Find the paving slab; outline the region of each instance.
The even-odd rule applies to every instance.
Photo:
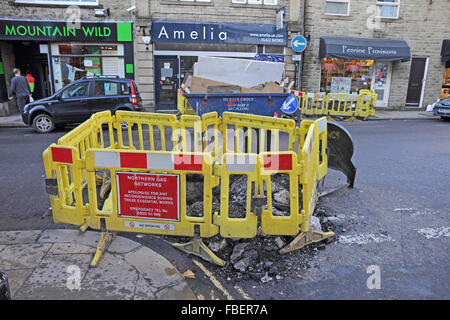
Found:
[[[74,291],[79,291],[77,284],[81,282],[88,270],[89,264],[92,258],[91,254],[72,254],[68,255],[47,255],[19,290],[15,299],[56,299],[75,298]]]
[[[97,300],[110,299],[129,300],[133,299],[144,300],[173,299],[198,299],[176,268],[166,259],[154,251],[131,240],[117,235],[95,269],[90,267],[90,263],[93,257],[100,236],[99,232],[90,231],[83,233],[77,230],[41,230],[23,232],[2,232],[0,240],[12,242],[0,245],[0,269],[7,272],[13,299],[40,300]]]
[[[191,289],[185,282],[180,282],[174,285],[163,289],[156,293],[156,296],[158,300],[189,300],[196,299],[196,298]]]
[[[36,268],[48,251],[51,248],[52,244],[46,244],[35,243],[31,244],[16,244],[10,245],[3,249],[0,253],[0,269],[3,270],[21,269],[28,268]]]
[[[48,254],[95,254],[96,250],[96,248],[88,246],[78,244],[68,243],[54,243],[50,250],[49,250]]]
[[[173,285],[185,280],[182,277],[172,264],[163,257],[159,257],[154,251],[146,247],[142,247],[134,251],[125,255],[124,256],[125,260],[132,265],[147,279],[152,287],[159,289]]]
[[[138,243],[129,239],[124,238],[119,236],[119,237],[116,236],[111,243],[108,248],[107,251],[111,253],[122,254],[128,253],[142,246]]]
[[[100,232],[90,231],[82,232],[78,230],[45,230],[41,235],[38,240],[39,243],[73,243],[87,246],[96,247],[98,242],[100,238]]]
[[[150,285],[151,279],[146,279],[144,275],[143,274],[139,274],[139,276],[138,280],[136,284],[134,299],[135,300],[156,300],[156,295],[155,297],[156,289],[154,288]]]
[[[122,258],[108,253],[105,253],[102,258],[99,267],[89,269],[81,284],[82,288],[94,291],[98,291],[98,295],[106,299],[124,299],[128,300],[133,299],[135,289],[138,278],[138,272]]]
[[[39,237],[42,232],[41,230],[36,230],[34,231],[1,231],[0,234],[0,243],[1,245],[10,244],[19,244],[34,243]]]
[[[34,270],[34,268],[30,268],[26,269],[4,270],[2,270],[6,272],[8,279],[8,284],[9,282],[11,296],[14,297],[19,289],[25,282],[32,273]]]

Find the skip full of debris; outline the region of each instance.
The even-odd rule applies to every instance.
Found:
[[[199,94],[210,93],[233,94],[237,93],[242,94],[279,93],[289,92],[295,83],[284,76],[284,63],[260,61],[244,59],[216,57],[199,57],[198,62],[194,64],[193,70],[193,74],[187,74],[184,79],[181,87],[183,91],[188,94]]]

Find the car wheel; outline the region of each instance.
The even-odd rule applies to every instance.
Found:
[[[450,121],[450,117],[445,116],[441,116],[441,119],[445,121]]]
[[[36,132],[41,133],[47,133],[53,131],[55,127],[55,124],[51,116],[50,116],[46,114],[39,114],[33,121],[33,126]]]

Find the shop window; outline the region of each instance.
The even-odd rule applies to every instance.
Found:
[[[39,4],[60,5],[66,5],[64,6],[73,5],[79,5],[77,6],[90,5],[88,6],[98,5],[98,0],[17,0],[13,1],[16,3],[33,4]]]
[[[444,75],[443,83],[442,87],[440,99],[450,99],[450,60],[447,61],[446,62],[446,67]]]
[[[377,17],[383,18],[387,18],[396,19],[399,17],[399,6],[400,0],[377,0]]]
[[[123,45],[111,44],[88,44],[66,43],[52,44],[52,56],[53,76],[56,90],[60,89],[66,85],[85,76],[102,75],[125,77],[125,70]]]
[[[195,64],[198,60],[198,57],[196,56],[180,56],[180,73],[181,81],[183,81],[187,74],[193,74],[193,70],[194,62]]]
[[[321,73],[321,84],[320,91],[328,93],[358,93],[362,89],[370,90],[372,82],[374,60],[354,60],[335,58],[322,58]]]
[[[165,0],[163,1],[178,2],[211,2],[211,0]]]
[[[247,4],[272,5],[276,5],[278,4],[278,0],[232,0],[232,3],[239,4]]]
[[[327,0],[325,3],[325,14],[328,15],[339,15],[348,16],[349,14],[350,4],[350,0]]]

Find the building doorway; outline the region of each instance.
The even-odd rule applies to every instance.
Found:
[[[177,91],[179,87],[179,61],[177,56],[155,56],[155,95],[156,111],[177,111]]]
[[[21,70],[21,74],[24,76],[29,72],[34,77],[35,81],[33,96],[35,100],[41,99],[51,95],[51,90],[49,76],[48,57],[46,53],[41,53],[41,48],[48,48],[46,43],[41,47],[40,42],[24,41],[14,41],[10,43],[13,45],[13,50],[15,58],[15,66]]]
[[[424,57],[413,57],[412,59],[408,86],[406,102],[406,107],[418,108],[422,108],[423,97],[425,86],[425,81],[427,72],[428,64],[428,58]]]
[[[386,107],[388,106],[390,87],[391,78],[392,70],[392,63],[388,62],[375,62],[374,66],[374,70],[372,82],[372,89],[377,95],[377,102],[376,107]]]

